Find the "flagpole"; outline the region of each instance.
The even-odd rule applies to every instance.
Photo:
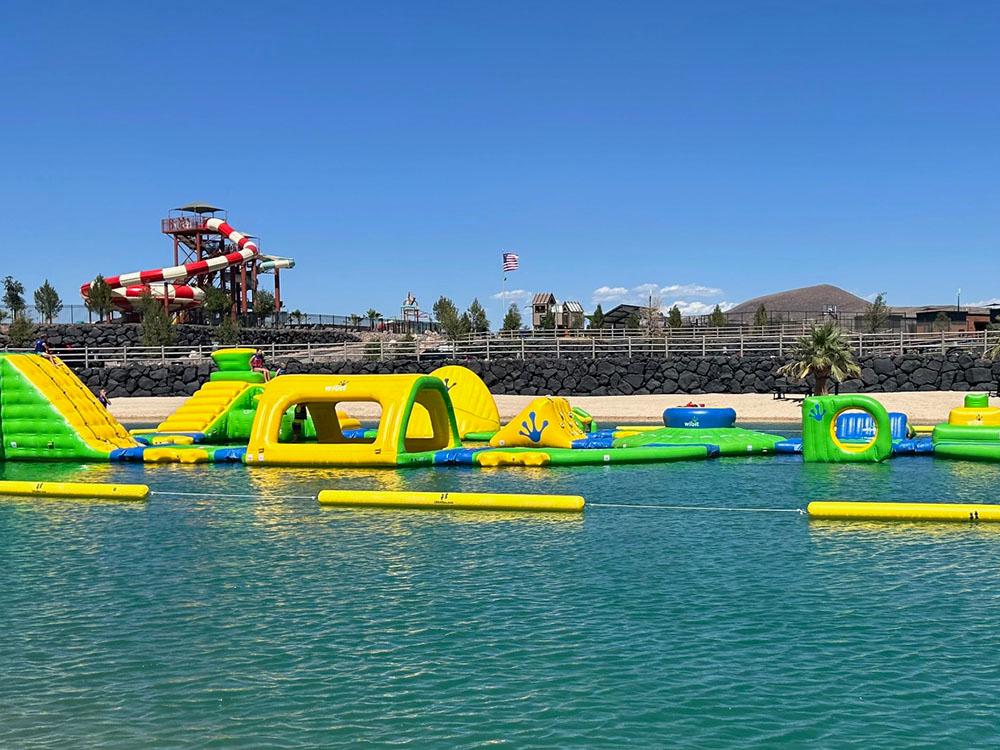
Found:
[[[501,331],[505,307],[505,301],[506,273],[503,253],[505,252],[501,248],[501,260],[502,282],[502,286],[500,300],[501,311],[498,319],[497,330]]]

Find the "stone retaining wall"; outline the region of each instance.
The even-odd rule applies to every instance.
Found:
[[[783,362],[780,358],[722,356],[703,358],[669,358],[538,359],[532,360],[504,359],[450,362],[467,366],[480,374],[493,393],[533,395],[592,395],[735,393],[770,393],[779,386],[794,391],[805,391],[804,384],[790,384],[774,373]],[[1000,376],[1000,363],[977,359],[970,354],[917,356],[863,357],[861,377],[841,384],[840,392],[870,392],[954,390],[995,390]],[[91,388],[107,387],[110,397],[177,395],[193,394],[213,369],[210,363],[190,364],[172,363],[168,365],[131,363],[126,367],[80,369],[79,374]],[[344,374],[429,372],[447,362],[441,361],[394,360],[390,361],[283,362],[286,373]]]

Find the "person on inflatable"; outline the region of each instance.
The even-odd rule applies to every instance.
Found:
[[[47,359],[51,362],[55,363],[54,357],[50,350],[45,336],[41,335],[36,340],[34,344],[34,353]]]
[[[270,378],[270,372],[266,367],[263,352],[261,349],[257,349],[255,353],[250,360],[250,364],[251,370],[262,374],[264,378],[264,382],[269,382]]]

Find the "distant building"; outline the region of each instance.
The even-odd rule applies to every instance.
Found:
[[[532,328],[542,328],[542,319],[552,312],[553,312],[556,305],[556,299],[554,294],[549,291],[544,293],[538,293],[533,296],[531,304],[532,312]]]
[[[603,325],[604,328],[626,328],[630,318],[639,318],[644,308],[636,305],[626,304],[619,304],[604,314]]]
[[[901,308],[915,319],[915,331],[920,332],[949,331],[972,331],[985,330],[990,323],[1000,312],[999,308],[969,307],[958,308],[953,306],[928,306],[913,308]],[[943,324],[947,318],[947,327]]]
[[[560,328],[575,329],[581,329],[585,327],[585,320],[584,309],[581,303],[577,301],[565,301],[557,304],[554,308],[556,326]]]

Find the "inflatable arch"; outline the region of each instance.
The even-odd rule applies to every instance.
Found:
[[[860,394],[810,397],[803,401],[802,411],[803,435],[802,439],[803,459],[807,462],[837,463],[842,462],[880,462],[892,455],[892,433],[889,415],[883,405],[874,399]],[[874,434],[863,440],[851,440],[838,434],[838,421],[842,415],[852,411],[860,411],[870,417],[874,424]]]
[[[434,451],[460,447],[455,414],[446,385],[439,378],[421,375],[366,375],[356,376],[286,375],[271,381],[261,392],[244,462],[251,464],[377,466],[431,465]],[[378,428],[374,439],[360,439],[346,436],[336,406],[359,402],[377,403],[382,410]],[[316,442],[290,442],[281,440],[282,419],[288,410],[304,406],[315,427]],[[428,435],[412,436],[407,431],[412,417],[425,414],[430,427]]]

